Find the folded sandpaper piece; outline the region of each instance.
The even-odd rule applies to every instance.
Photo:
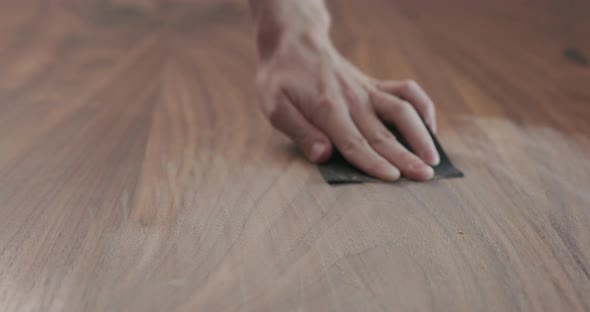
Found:
[[[384,182],[371,177],[357,169],[346,160],[338,151],[335,150],[330,160],[322,164],[318,165],[320,172],[328,184],[345,184],[352,183],[375,182]],[[434,142],[436,148],[440,156],[440,162],[437,166],[433,167],[435,174],[433,179],[464,177],[463,173],[453,165],[437,139],[427,126],[426,127]],[[392,132],[401,144],[411,151],[412,151],[407,142],[396,128],[391,125],[386,125],[388,129]],[[404,180],[403,176],[400,180]]]

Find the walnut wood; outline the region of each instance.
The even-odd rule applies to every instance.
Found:
[[[464,171],[467,178],[424,183],[372,184],[332,187],[325,184],[316,167],[304,160],[287,139],[272,129],[258,111],[253,85],[256,60],[252,25],[245,3],[213,1],[2,1],[0,12],[0,305],[5,311],[590,311],[590,66],[578,60],[590,57],[590,1],[332,0],[333,40],[350,60],[372,76],[395,79],[413,78],[422,84],[438,105],[439,139],[456,165]]]

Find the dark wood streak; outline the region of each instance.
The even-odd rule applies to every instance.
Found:
[[[253,82],[257,60],[254,33],[246,3],[238,1],[185,0],[43,1],[25,0],[0,3],[0,304],[2,310],[11,311],[409,311],[590,311],[590,195],[590,93],[587,61],[590,2],[528,1],[407,0],[327,1],[333,15],[332,38],[347,58],[368,74],[385,79],[415,79],[427,90],[438,106],[439,139],[452,160],[467,176],[462,179],[388,185],[372,184],[329,187],[314,166],[306,161],[287,139],[272,129],[258,110]]]

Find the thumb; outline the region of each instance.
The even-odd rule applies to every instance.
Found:
[[[293,140],[304,153],[309,160],[314,163],[320,163],[329,159],[332,153],[332,145],[328,137],[307,120],[284,93],[280,92],[276,98],[272,111],[267,114],[272,125],[277,129],[285,134]]]

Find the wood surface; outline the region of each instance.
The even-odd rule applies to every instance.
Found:
[[[438,106],[439,137],[455,164],[465,172],[466,178],[423,183],[369,184],[334,187],[324,183],[316,167],[306,161],[287,139],[272,129],[258,110],[253,85],[256,61],[252,24],[245,3],[214,1],[22,1],[0,2],[0,311],[590,311],[590,66],[583,61],[590,56],[590,1],[330,0],[334,41],[344,55],[366,72],[379,78],[416,79],[430,94]]]

